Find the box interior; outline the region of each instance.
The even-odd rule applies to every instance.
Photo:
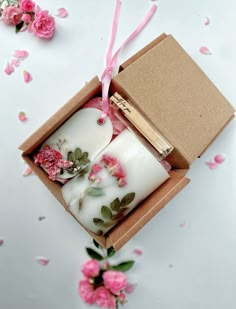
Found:
[[[187,86],[180,79],[185,73],[177,77],[178,65],[168,65],[172,58],[181,58],[180,51],[175,56],[176,50],[168,51],[172,47],[179,49],[172,37],[163,46],[163,43],[170,37],[163,34],[145,48],[121,65],[121,72],[112,80],[111,94],[116,91],[136,105],[152,124],[162,132],[174,146],[175,150],[168,159],[174,167],[170,172],[171,176],[166,182],[141,203],[118,224],[104,236],[99,236],[89,231],[88,232],[96,241],[106,248],[113,246],[117,251],[136,233],[190,181],[185,176],[191,163],[212,141],[233,116],[233,109],[213,85],[209,82],[201,82],[203,77],[195,67],[191,75],[197,74],[198,78],[193,77],[193,81],[199,81],[204,90],[200,97],[205,99],[204,105],[196,106],[197,102],[195,96],[188,106],[181,100],[189,98],[187,92],[192,90],[192,84],[185,89],[185,95],[180,94],[178,98],[179,91]],[[23,158],[45,185],[65,208],[69,212],[61,193],[61,184],[50,180],[45,172],[33,163],[33,153],[45,140],[90,99],[101,95],[101,83],[96,76],[69,101],[19,147],[23,152]],[[216,101],[216,110],[212,109],[214,105],[206,106],[206,97],[209,90],[209,98]],[[157,67],[150,72],[150,65],[157,61]],[[169,130],[180,131],[177,135],[173,135]],[[216,115],[216,119],[211,120],[211,114]],[[192,126],[192,121],[198,122],[197,126]],[[145,89],[140,86],[144,84],[149,84]],[[188,135],[184,135],[184,131],[191,131]],[[168,94],[174,87],[175,93]],[[165,119],[165,113],[169,118],[167,122]],[[204,140],[203,144],[200,143],[200,137]],[[200,132],[194,132],[199,126]],[[183,112],[185,117],[179,117]],[[186,61],[185,54],[182,61]],[[174,73],[170,77],[171,69]],[[197,146],[193,145],[196,139]],[[189,65],[184,69],[189,70]],[[167,72],[163,69],[167,66]],[[162,45],[161,49],[156,47]],[[166,75],[161,78],[161,74]],[[185,120],[178,121],[182,118]],[[201,136],[205,134],[207,137]]]

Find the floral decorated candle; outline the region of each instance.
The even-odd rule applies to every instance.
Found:
[[[169,175],[162,165],[130,131],[126,129],[107,146],[92,163],[88,173],[82,176],[77,176],[62,187],[62,194],[68,206],[73,213],[83,226],[95,233],[100,235],[104,234],[116,224],[136,206],[149,195],[165,181],[169,178]]]

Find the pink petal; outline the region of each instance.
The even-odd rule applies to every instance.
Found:
[[[19,112],[18,117],[19,120],[22,121],[22,122],[27,120],[27,118],[25,112]]]
[[[203,54],[206,55],[211,55],[212,53],[209,49],[209,48],[205,46],[201,46],[203,47],[200,47],[199,51]]]
[[[12,74],[14,71],[14,67],[12,66],[13,65],[8,62],[4,70],[4,72],[8,75]]]
[[[57,16],[61,18],[64,18],[68,16],[68,13],[66,9],[64,8],[59,8],[58,11]]]
[[[13,60],[12,58],[11,65],[17,67],[20,65],[20,60],[16,58],[14,58]]]
[[[15,50],[13,53],[13,55],[15,58],[24,59],[27,57],[28,57],[28,52],[25,50]]]
[[[212,170],[217,168],[217,163],[216,162],[212,162],[208,161],[210,162],[205,162],[205,163],[209,168],[210,169]]]
[[[136,254],[137,256],[141,256],[143,253],[143,251],[141,249],[137,248],[135,250],[134,248],[134,252],[133,250],[134,254]]]
[[[134,292],[136,285],[134,284],[128,283],[125,288],[126,289],[124,289],[127,294],[130,294]]]
[[[180,223],[179,226],[181,228],[185,227],[186,223],[184,222],[182,223]]]
[[[33,170],[29,167],[28,166],[24,172],[23,173],[24,178],[25,177],[33,174]]]
[[[206,17],[206,22],[205,20],[204,25],[209,25],[210,23],[210,18],[208,17]]]
[[[38,261],[37,262],[43,266],[49,265],[48,264],[50,260],[46,258],[40,257],[38,257],[34,258]]]
[[[214,157],[214,161],[218,164],[222,164],[225,160],[225,157],[223,155],[219,154]]]
[[[29,83],[32,79],[31,74],[27,71],[23,71],[24,82],[27,83]]]
[[[3,245],[4,241],[3,239],[0,239],[0,247]]]

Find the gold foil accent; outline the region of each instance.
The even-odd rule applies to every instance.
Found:
[[[134,106],[124,99],[116,92],[109,98],[119,109],[127,119],[148,141],[157,151],[161,160],[171,153],[174,148],[162,135],[159,131],[152,126],[148,121]]]

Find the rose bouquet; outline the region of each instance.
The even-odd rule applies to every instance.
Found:
[[[22,31],[28,29],[28,31],[33,33],[37,37],[44,39],[49,39],[53,36],[55,28],[55,19],[51,16],[47,10],[43,10],[38,6],[31,0],[0,0],[0,13],[1,19],[5,25],[15,26],[16,32]]]
[[[124,272],[128,270],[133,266],[134,262],[133,260],[126,261],[121,263],[117,265],[110,265],[109,259],[115,254],[115,250],[112,247],[107,250],[102,249],[94,239],[94,245],[104,253],[101,254],[91,248],[86,248],[87,252],[91,259],[84,264],[82,268],[82,272],[85,278],[79,281],[78,290],[79,293],[84,302],[91,305],[95,304],[100,307],[109,309],[118,308],[119,304],[123,304],[127,302],[125,292],[128,292],[130,284],[128,284],[127,277]]]

